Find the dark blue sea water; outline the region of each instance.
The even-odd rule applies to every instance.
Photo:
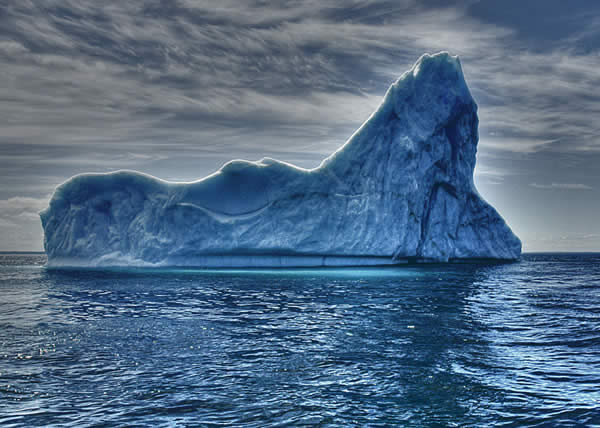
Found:
[[[221,271],[153,270],[98,272],[45,270],[41,255],[0,255],[0,426],[15,426],[316,426],[600,426],[600,254],[548,255],[525,255],[519,263],[492,265],[463,264],[376,269]]]

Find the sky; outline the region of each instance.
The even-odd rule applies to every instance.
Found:
[[[46,207],[55,187],[75,173],[135,169],[169,180],[190,181],[210,174],[231,158],[255,160],[268,156],[311,168],[340,146],[377,107],[388,87],[423,54],[445,50],[460,56],[465,78],[479,107],[480,133],[475,182],[481,195],[499,211],[523,243],[523,251],[600,251],[600,3],[596,0],[505,0],[501,1],[333,0],[247,0],[129,0],[10,0],[0,3],[0,250],[42,251],[43,233],[37,212]]]

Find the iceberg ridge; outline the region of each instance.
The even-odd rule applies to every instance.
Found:
[[[304,169],[270,158],[257,161],[232,160],[212,175],[191,183],[168,182],[136,171],[120,171],[103,174],[82,174],[71,178],[57,188],[47,209],[40,214],[44,231],[44,244],[50,266],[202,266],[206,267],[383,265],[414,261],[446,262],[457,259],[518,259],[522,244],[494,208],[480,197],[473,182],[478,136],[477,107],[466,85],[458,58],[443,52],[435,55],[424,55],[390,87],[379,107],[345,144],[314,169]]]

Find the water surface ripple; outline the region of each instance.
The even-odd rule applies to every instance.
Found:
[[[51,271],[42,267],[44,256],[0,254],[0,426],[255,426],[392,426],[585,426],[600,425],[600,254],[525,255],[519,263],[495,265],[408,266],[403,268],[326,270],[195,271],[191,270]]]

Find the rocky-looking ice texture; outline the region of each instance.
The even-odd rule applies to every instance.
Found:
[[[323,161],[319,167],[309,170],[268,158],[255,162],[233,160],[205,179],[189,183],[171,183],[138,172],[122,171],[105,174],[84,174],[73,177],[57,188],[47,209],[41,213],[49,266],[307,266],[395,264],[410,261],[446,261],[477,258],[516,260],[521,253],[521,243],[494,208],[480,197],[473,182],[478,136],[477,107],[465,83],[459,59],[446,53],[423,56],[390,87],[378,109],[341,148]]]

